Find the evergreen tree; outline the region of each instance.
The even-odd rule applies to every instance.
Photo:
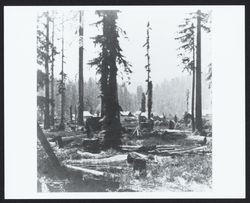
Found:
[[[182,36],[175,38],[183,44],[179,49],[184,52],[178,54],[182,59],[182,64],[184,64],[184,69],[187,69],[188,71],[192,71],[193,75],[192,86],[192,106],[191,110],[192,118],[192,126],[193,132],[196,129],[201,132],[202,128],[202,122],[201,89],[201,28],[203,28],[206,32],[210,32],[210,28],[205,25],[208,21],[209,14],[201,13],[200,9],[196,12],[190,13],[191,17],[185,19],[185,23],[178,26],[183,29],[178,32]],[[194,26],[193,20],[197,20],[197,27]],[[194,108],[195,110],[195,114],[196,120],[194,117]],[[196,41],[195,38],[195,30],[196,32]],[[194,66],[196,61],[196,67]]]
[[[192,128],[193,133],[195,130],[195,116],[194,112],[195,106],[195,76],[196,72],[195,65],[195,41],[194,32],[195,26],[194,28],[193,22],[190,26],[191,20],[192,19],[186,18],[184,24],[179,25],[179,27],[183,29],[178,32],[182,36],[175,38],[178,40],[182,43],[181,47],[178,49],[182,52],[177,55],[180,56],[182,60],[182,64],[184,65],[183,70],[186,70],[192,73],[192,100],[191,104]]]
[[[97,58],[96,58],[89,62],[91,66],[97,66],[97,73],[101,75],[100,80],[100,85],[102,105],[102,110],[101,108],[103,119],[103,127],[105,135],[104,138],[104,145],[108,148],[112,147],[116,148],[117,146],[121,144],[121,126],[119,118],[120,108],[118,100],[117,83],[117,72],[118,70],[117,65],[123,65],[124,71],[130,73],[130,66],[121,53],[122,51],[118,41],[119,35],[119,30],[121,30],[117,25],[117,13],[120,11],[114,10],[98,10],[96,12],[98,16],[103,18],[95,24],[102,26],[103,35],[97,35],[94,39],[94,44],[99,44],[102,50]]]

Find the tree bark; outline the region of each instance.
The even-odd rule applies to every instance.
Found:
[[[78,115],[78,123],[79,125],[83,125],[83,112],[84,108],[83,99],[83,65],[83,24],[82,20],[83,14],[82,12],[84,11],[79,11],[79,24],[80,22],[79,29],[79,98]]]
[[[201,82],[201,15],[200,17],[201,13],[200,10],[198,10],[197,15],[197,52],[196,63],[197,61],[196,70],[196,127],[199,132],[201,132],[202,128],[202,101]]]

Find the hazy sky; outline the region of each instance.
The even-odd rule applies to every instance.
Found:
[[[150,49],[152,76],[152,80],[154,84],[159,83],[166,79],[168,80],[178,76],[187,76],[178,65],[180,61],[177,57],[178,52],[177,49],[180,44],[174,39],[178,35],[175,33],[179,30],[178,26],[189,13],[195,11],[199,8],[204,12],[208,11],[209,9],[205,7],[196,7],[190,6],[184,7],[175,7],[170,6],[166,7],[147,7],[119,9],[121,11],[118,15],[118,24],[122,29],[126,31],[128,39],[124,38],[121,34],[120,43],[124,55],[131,64],[133,73],[131,75],[131,85],[128,86],[129,90],[134,91],[136,90],[137,85],[142,85],[145,89],[146,70],[145,72],[146,59],[145,55],[146,51],[145,47],[142,47],[146,40],[146,25],[149,20],[152,28],[150,34]],[[102,29],[90,24],[97,22],[99,18],[95,13],[94,9],[86,8],[84,14],[84,79],[87,80],[90,76],[95,78],[96,76],[94,68],[90,68],[87,64],[90,60],[97,56],[99,50],[95,48],[91,37],[96,36],[99,32],[100,34]],[[78,36],[75,32],[78,25],[78,15],[74,22],[70,24],[70,20],[65,23],[65,54],[66,58],[65,71],[68,75],[69,79],[73,80],[77,77],[78,67]],[[203,75],[207,73],[207,66],[211,61],[211,35],[203,34],[202,32],[202,65]],[[59,54],[56,59],[55,75],[58,75],[61,68],[61,57]],[[74,15],[74,12],[64,11],[65,19],[70,18]],[[59,49],[61,49],[61,42],[60,39],[56,42]]]

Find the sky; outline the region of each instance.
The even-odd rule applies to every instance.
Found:
[[[127,34],[128,39],[121,35],[120,40],[120,45],[123,50],[123,54],[132,65],[131,84],[127,86],[130,91],[135,92],[138,85],[142,85],[145,90],[146,86],[145,80],[147,74],[144,67],[147,63],[145,55],[147,50],[143,45],[146,41],[146,25],[149,20],[152,29],[150,32],[150,46],[151,68],[152,70],[151,75],[153,84],[158,84],[165,80],[169,80],[176,77],[184,77],[189,74],[182,72],[182,67],[178,67],[180,61],[177,57],[178,52],[177,48],[181,45],[175,39],[179,30],[178,25],[182,23],[184,18],[188,16],[188,13],[196,11],[199,7],[204,12],[210,10],[206,7],[182,6],[175,7],[169,6],[162,7],[130,7],[119,9],[121,11],[118,15],[117,23]],[[64,18],[69,20],[65,24],[64,34],[65,42],[65,60],[66,62],[64,66],[65,72],[70,80],[76,80],[79,66],[78,57],[78,36],[75,32],[78,28],[78,20],[77,9],[73,11],[65,9],[62,11],[57,9],[59,17],[64,12]],[[100,19],[95,13],[95,9],[86,7],[84,10],[84,81],[88,80],[89,76],[98,79],[95,73],[95,69],[90,67],[87,63],[98,55],[99,49],[95,47],[91,38],[101,33],[101,28],[91,25]],[[202,32],[202,70],[204,77],[207,72],[207,66],[211,61],[211,36]],[[56,56],[55,67],[55,75],[59,74],[61,67],[61,54]],[[60,52],[61,46],[61,33],[56,29],[56,39],[56,45]],[[119,77],[118,82],[121,83],[123,82]],[[72,19],[73,16],[77,17]]]

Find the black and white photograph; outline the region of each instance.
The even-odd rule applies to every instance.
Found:
[[[4,11],[4,19],[5,121],[5,195],[9,198],[60,198],[91,198],[95,199],[110,198],[219,198],[240,198],[245,196],[245,102],[244,25],[244,6],[178,5],[142,6],[59,6],[5,6]]]
[[[212,65],[211,57],[212,10],[187,8],[185,9],[167,9],[160,12],[123,9],[119,10],[46,10],[37,14],[37,97],[37,183],[39,192],[134,192],[175,191],[210,191],[212,187]]]

